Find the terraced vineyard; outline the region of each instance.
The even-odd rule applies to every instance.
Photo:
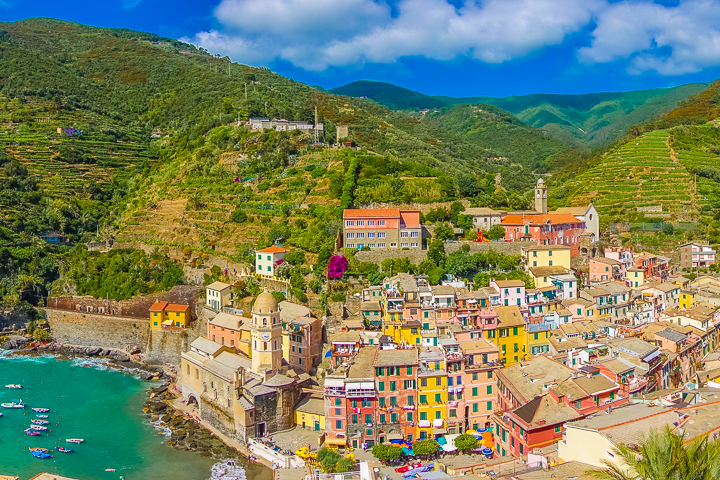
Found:
[[[686,169],[683,163],[671,150],[668,144],[670,132],[666,130],[657,130],[646,134],[605,155],[601,161],[573,179],[569,186],[574,193],[571,201],[572,205],[585,205],[592,202],[600,213],[602,222],[623,221],[644,216],[637,212],[637,207],[662,206],[663,214],[671,214],[665,220],[691,221],[697,218],[697,205],[695,200],[693,177]]]
[[[0,149],[6,149],[22,162],[48,196],[59,198],[75,197],[81,199],[90,199],[89,189],[111,182],[115,178],[122,179],[130,177],[152,162],[148,154],[148,142],[138,141],[110,141],[100,132],[124,130],[105,118],[83,111],[56,110],[50,102],[34,100],[22,102],[17,99],[0,98]],[[84,163],[67,163],[58,157],[63,146],[84,151]],[[58,128],[81,128],[86,130],[82,138],[57,132]]]
[[[146,195],[143,201],[123,212],[123,222],[118,232],[118,241],[138,241],[149,244],[175,246],[204,246],[211,240],[216,251],[234,251],[239,243],[257,243],[274,225],[294,222],[303,215],[294,215],[295,210],[302,210],[306,215],[309,204],[332,208],[339,206],[339,200],[330,197],[327,171],[315,179],[311,173],[314,169],[342,170],[342,161],[334,160],[332,151],[300,156],[292,167],[278,169],[266,177],[234,178],[233,171],[237,159],[227,156],[222,159],[226,169],[223,179],[202,177],[181,169],[168,176],[163,189],[156,195]],[[231,213],[238,208],[248,214],[248,221],[239,224],[231,222]]]

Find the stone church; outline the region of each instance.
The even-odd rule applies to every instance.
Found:
[[[200,418],[242,443],[247,443],[248,439],[257,438],[294,427],[294,406],[301,400],[303,387],[308,387],[312,379],[305,373],[297,374],[283,366],[282,327],[278,303],[270,293],[264,292],[258,296],[253,307],[250,326],[251,334],[251,353],[249,357],[237,354],[234,348],[200,337],[192,343],[188,352],[182,353],[180,379],[183,400],[199,409]]]

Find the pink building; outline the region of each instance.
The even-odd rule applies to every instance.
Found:
[[[486,339],[480,338],[473,340],[460,342],[460,349],[465,359],[462,374],[464,388],[463,401],[464,416],[466,420],[466,428],[470,429],[487,428],[491,423],[491,416],[496,409],[497,393],[497,380],[494,373],[495,369],[499,368],[499,360],[498,347]]]
[[[500,294],[500,306],[515,306],[526,307],[526,300],[525,283],[520,280],[497,280],[492,279],[488,285],[493,288]]]
[[[620,261],[609,258],[599,257],[589,259],[589,282],[598,282],[612,280],[621,280],[624,276],[626,270]]]
[[[501,225],[505,228],[505,241],[511,242],[521,240],[528,240],[533,241],[540,245],[563,245],[571,247],[571,256],[579,256],[580,237],[585,230],[585,223],[570,214],[511,214],[502,219]]]

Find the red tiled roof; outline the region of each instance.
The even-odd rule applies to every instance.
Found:
[[[153,304],[149,309],[149,311],[153,312],[154,311],[163,311],[168,304],[168,302],[164,301],[158,301]]]
[[[183,312],[189,309],[189,305],[179,304],[168,304],[166,308],[165,309],[166,311],[177,312]]]
[[[343,218],[355,218],[378,217],[389,217],[400,218],[400,209],[345,209],[343,212]]]
[[[259,252],[264,253],[274,253],[272,254],[279,253],[286,253],[290,251],[281,247],[273,246],[272,246],[261,250],[259,250]]]
[[[539,214],[537,215],[507,215],[501,222],[502,225],[523,225],[526,223],[530,225],[542,225],[551,224],[555,225],[560,224],[574,224],[581,223],[577,218],[569,214],[547,214],[543,215]]]
[[[401,211],[400,214],[401,218],[405,224],[405,228],[420,228],[420,211]]]

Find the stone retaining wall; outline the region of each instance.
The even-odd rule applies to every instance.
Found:
[[[446,242],[444,246],[447,254],[453,253],[458,250],[464,245],[469,245],[470,249],[470,253],[486,252],[492,249],[496,252],[511,255],[520,254],[521,248],[526,247],[532,247],[538,244],[526,241],[512,242],[491,242],[487,243],[467,242],[459,242]],[[380,264],[387,258],[397,259],[402,258],[408,258],[412,264],[418,264],[427,258],[427,250],[378,250],[369,251],[360,251],[355,254],[356,259],[362,262],[369,262]]]

